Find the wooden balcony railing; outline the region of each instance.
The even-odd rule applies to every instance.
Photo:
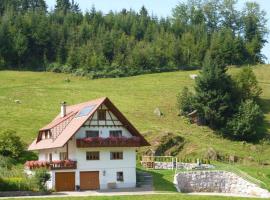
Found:
[[[25,167],[32,170],[32,169],[45,168],[52,170],[72,169],[76,169],[77,167],[77,163],[76,161],[68,160],[64,160],[46,161],[41,161],[35,160],[33,161],[28,161],[25,163]]]
[[[92,147],[139,147],[140,145],[140,138],[138,137],[129,137],[131,138],[125,137],[110,137],[106,138],[98,137],[91,137],[93,138],[88,137],[90,138],[86,138],[78,139],[76,141],[77,147],[81,148]]]

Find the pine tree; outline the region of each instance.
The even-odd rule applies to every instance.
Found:
[[[55,11],[58,12],[63,12],[61,13],[66,14],[69,10],[70,12],[71,6],[71,4],[69,0],[56,0]]]
[[[201,72],[199,76],[196,80],[195,92],[195,108],[197,109],[199,117],[203,120],[205,124],[209,125],[212,128],[217,129],[222,127],[226,124],[226,120],[232,113],[232,107],[233,109],[231,92],[232,90],[232,84],[230,76],[226,72],[226,68],[222,66],[219,66],[212,62],[211,58],[207,58]]]

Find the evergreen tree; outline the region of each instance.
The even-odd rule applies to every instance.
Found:
[[[238,96],[242,101],[249,100],[249,99],[254,101],[258,100],[259,96],[261,95],[262,91],[261,87],[260,87],[255,75],[251,67],[245,67],[236,75],[235,80],[236,85],[237,89]]]
[[[71,6],[71,4],[69,0],[56,0],[55,11],[58,12],[63,12],[61,13],[66,14],[69,10],[70,12]]]
[[[263,11],[261,11],[260,7],[257,3],[253,2],[247,2],[243,11],[243,16],[242,16],[244,35],[246,43],[246,47],[249,54],[249,62],[254,63],[261,62],[263,58],[261,51],[262,48],[267,41],[265,40],[265,36],[268,30],[267,31],[266,24],[266,18],[265,20],[266,13]]]
[[[231,92],[232,90],[231,78],[226,72],[226,68],[222,66],[216,65],[209,57],[207,61],[206,61],[198,78],[196,78],[195,95],[195,107],[198,112],[199,117],[203,120],[205,124],[209,125],[212,128],[217,129],[222,127],[226,124],[226,120],[232,113],[233,104]]]

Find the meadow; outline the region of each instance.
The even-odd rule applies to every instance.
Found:
[[[217,134],[210,129],[204,126],[199,126],[192,124],[185,118],[178,116],[178,112],[176,104],[176,94],[185,86],[192,87],[195,81],[190,78],[190,74],[197,74],[200,72],[195,70],[193,71],[183,71],[151,74],[122,78],[113,78],[90,80],[83,77],[77,77],[67,74],[62,74],[47,72],[36,72],[0,71],[0,126],[1,130],[11,129],[16,131],[26,144],[30,144],[35,137],[38,130],[56,116],[60,110],[60,102],[65,101],[70,105],[105,96],[109,97],[115,104],[150,142],[154,141],[155,137],[163,133],[170,132],[184,137],[186,142],[182,151],[178,152],[180,157],[203,157],[205,153],[210,147],[223,154],[234,155],[255,160],[262,160],[269,161],[270,145],[267,145],[262,149],[260,144],[245,143],[240,141],[232,141]],[[270,70],[269,65],[253,66],[254,71],[263,90],[261,97],[261,102],[265,117],[264,127],[269,135],[270,131]],[[254,164],[247,165],[239,164],[232,165],[234,169],[240,170],[261,181],[263,187],[270,189],[270,167]],[[155,190],[162,191],[176,191],[172,183],[173,171],[151,171],[153,173]],[[164,115],[159,117],[153,113],[156,108],[160,109]],[[230,68],[228,72],[233,75],[239,71],[239,68]],[[195,196],[191,199],[210,199],[215,197],[199,197]],[[95,197],[92,199],[112,199],[112,197]],[[174,199],[181,198],[182,200],[191,196],[181,195]],[[156,198],[158,196],[147,196],[146,200]],[[166,196],[160,195],[158,199],[166,199]],[[113,199],[121,199],[125,197],[113,197]],[[220,199],[226,199],[226,197],[217,197]],[[139,196],[135,199],[145,198]],[[129,197],[130,200],[136,197]]]
[[[0,71],[0,126],[1,130],[12,129],[16,131],[23,139],[26,144],[30,144],[35,137],[38,130],[47,123],[51,121],[60,111],[60,102],[65,101],[70,105],[105,96],[109,97],[114,103],[127,117],[146,137],[151,142],[155,136],[165,132],[170,132],[178,134],[185,138],[186,142],[184,149],[180,152],[179,156],[198,157],[202,157],[210,146],[218,152],[243,157],[251,157],[255,159],[259,157],[263,160],[269,159],[270,148],[266,148],[262,151],[259,151],[261,145],[228,140],[217,134],[205,126],[198,126],[194,124],[190,124],[187,119],[178,116],[178,111],[176,105],[176,94],[185,86],[192,87],[195,81],[188,76],[191,74],[198,74],[198,71],[183,71],[143,75],[123,78],[114,78],[90,80],[82,77],[77,77],[67,74],[60,74],[48,72],[34,72]],[[254,69],[263,92],[261,99],[265,116],[265,128],[270,132],[270,82],[269,77],[270,73],[270,69],[268,65],[255,66]],[[155,108],[159,108],[164,114],[161,118],[153,113]],[[240,69],[234,68],[228,71],[233,74]],[[17,99],[21,103],[15,103]]]

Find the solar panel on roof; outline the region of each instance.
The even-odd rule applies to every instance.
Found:
[[[94,108],[96,105],[90,105],[92,106],[87,106],[80,110],[80,112],[75,116],[78,117],[87,116]]]

